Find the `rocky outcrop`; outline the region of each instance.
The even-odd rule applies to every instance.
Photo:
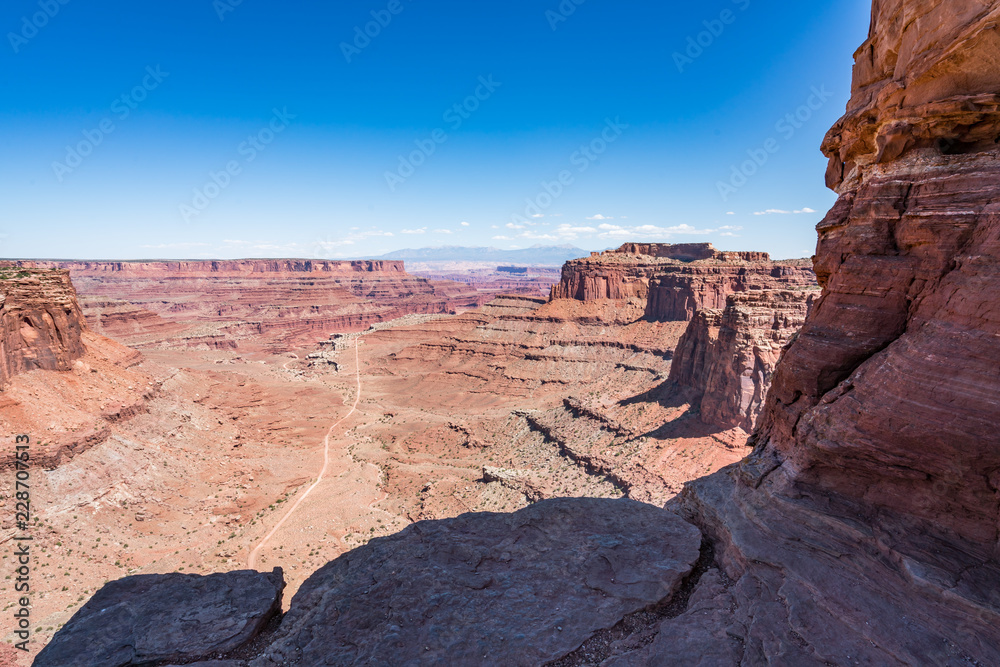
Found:
[[[6,384],[15,374],[38,369],[68,371],[73,361],[83,356],[85,351],[81,336],[86,326],[69,273],[63,270],[34,270],[9,267],[0,269],[0,385]]]
[[[813,291],[780,291],[769,290],[733,294],[728,297],[725,310],[703,310],[697,312],[674,352],[670,375],[670,381],[695,389],[701,395],[700,410],[702,422],[726,428],[740,427],[751,433],[764,403],[774,370],[785,346],[800,329],[817,294]]]
[[[1000,301],[995,288],[1000,279],[1000,120],[990,102],[1000,88],[1000,3],[968,0],[875,0],[871,36],[856,55],[855,88],[848,112],[823,143],[832,163],[828,176],[841,197],[818,228],[817,274],[824,291],[776,368],[749,459],[692,483],[667,507],[701,529],[708,568],[692,567],[698,532],[672,521],[671,512],[598,500],[539,503],[514,515],[473,516],[412,526],[396,536],[374,541],[321,569],[298,593],[274,643],[255,658],[254,667],[294,662],[301,664],[540,664],[573,653],[596,657],[562,664],[645,665],[1000,665]],[[636,630],[633,611],[645,608],[657,618]],[[591,419],[601,405],[579,402],[578,419]],[[660,608],[657,597],[682,603],[675,610]]]
[[[179,574],[132,576],[110,583],[99,590],[69,621],[35,659],[33,667],[118,667],[212,659],[239,649],[255,638],[280,611],[284,581],[281,569],[277,568],[271,573],[244,571],[204,576]]]
[[[693,527],[658,508],[626,500],[561,499],[544,501],[512,514],[466,514],[450,520],[416,523],[395,536],[377,539],[317,571],[297,592],[272,644],[252,666],[338,664],[540,665],[572,651],[597,630],[614,625],[626,615],[670,599],[699,558],[700,537]]]
[[[857,51],[854,89],[848,112],[823,142],[832,165],[827,177],[841,197],[820,225],[816,269],[824,293],[780,362],[756,434],[754,455],[727,471],[690,484],[677,508],[709,534],[732,585],[708,595],[704,618],[742,639],[742,652],[721,664],[1000,664],[1000,304],[995,287],[1000,280],[1000,120],[995,103],[1000,84],[1000,5],[995,1],[877,0],[869,40]],[[675,664],[654,648],[636,652],[621,664]],[[684,631],[679,618],[663,623],[663,650]]]
[[[728,262],[714,265],[692,265],[657,276],[650,284],[646,317],[656,321],[690,321],[696,312],[703,309],[725,309],[729,294],[751,292],[771,289],[792,290],[810,289],[817,284],[810,260],[796,260],[776,262],[757,262],[745,264]]]
[[[696,311],[709,308],[724,308],[728,294],[766,289],[795,289],[815,285],[815,276],[808,260],[774,261],[764,252],[725,252],[714,249],[710,243],[677,245],[665,244],[626,244],[617,250],[593,253],[591,257],[568,262],[564,265],[561,282],[553,288],[551,298],[587,301],[606,299],[621,301],[637,298],[645,303],[644,317],[653,321],[690,321]]]

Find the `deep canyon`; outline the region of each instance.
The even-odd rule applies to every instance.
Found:
[[[686,665],[1000,665],[1000,481],[1000,211],[997,204],[1000,121],[1000,6],[975,0],[875,0],[869,38],[856,53],[852,100],[822,145],[837,203],[818,225],[818,249],[811,261],[773,261],[764,252],[720,252],[708,245],[631,244],[566,263],[546,299],[535,282],[517,293],[410,275],[394,262],[21,262],[2,269],[2,421],[5,432],[32,434],[36,594],[32,610],[38,667],[195,664],[218,667],[337,664]],[[11,474],[0,481],[5,504],[11,504]],[[5,515],[4,539],[17,533]]]

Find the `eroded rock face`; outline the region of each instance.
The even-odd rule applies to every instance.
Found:
[[[513,514],[468,514],[452,519],[414,524],[395,536],[377,539],[318,570],[298,591],[279,629],[276,641],[251,666],[264,667],[289,664],[316,665],[473,665],[486,664],[539,665],[570,652],[599,629],[614,626],[624,615],[670,598],[699,556],[700,534],[693,526],[658,508],[626,500],[562,499],[541,502]]]
[[[777,368],[755,438],[756,452],[739,466],[690,484],[677,507],[711,536],[732,584],[711,597],[711,623],[728,623],[742,640],[743,652],[729,664],[1000,664],[1000,384],[1000,205],[1000,119],[995,100],[1000,84],[1000,3],[993,1],[877,0],[870,39],[857,52],[854,93],[847,112],[823,143],[832,164],[827,176],[841,198],[820,225],[816,269],[824,292]],[[667,654],[635,654],[622,664],[674,664]],[[663,623],[664,638],[681,631],[679,618]]]
[[[65,271],[34,270],[0,267],[0,385],[6,384],[15,374],[38,369],[68,371],[73,361],[84,355],[85,349],[81,338],[86,326],[69,273]]]
[[[765,289],[793,289],[815,285],[815,277],[809,260],[772,261],[766,252],[725,252],[714,249],[710,243],[674,245],[666,244],[626,244],[617,250],[593,253],[591,257],[568,262],[564,265],[561,282],[553,288],[551,299],[573,299],[584,301],[607,299],[623,302],[638,298],[645,303],[644,317],[654,321],[690,321],[698,310],[725,307],[728,294]]]
[[[678,345],[672,362],[670,380],[698,391],[702,396],[700,403],[702,421],[726,428],[739,427],[750,433],[763,406],[774,370],[785,346],[800,329],[817,294],[813,290],[793,291],[768,290],[733,294],[728,297],[725,310],[708,310],[698,311]]]
[[[179,574],[133,576],[108,583],[81,608],[36,657],[33,667],[113,667],[215,658],[244,646],[254,638],[280,610],[284,582],[281,569],[277,568],[271,573],[243,571],[203,576]]]
[[[20,264],[69,270],[80,294],[85,311],[95,330],[119,338],[132,346],[178,346],[238,349],[249,343],[263,343],[267,348],[283,350],[297,343],[325,338],[332,332],[361,331],[373,324],[412,314],[441,314],[478,306],[490,297],[469,286],[448,281],[432,281],[407,274],[401,261],[235,260],[229,261],[140,262],[28,261]],[[162,329],[162,335],[155,336],[156,328]]]

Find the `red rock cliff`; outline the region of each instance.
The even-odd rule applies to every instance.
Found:
[[[831,160],[827,178],[841,197],[820,225],[815,267],[824,292],[779,364],[754,439],[755,453],[737,467],[691,484],[678,507],[710,536],[732,585],[705,589],[699,614],[716,625],[707,628],[690,615],[665,624],[645,657],[686,644],[701,631],[710,634],[733,622],[744,629],[740,651],[718,664],[735,664],[743,654],[754,664],[1000,664],[1000,295],[1000,99],[1000,4],[994,0],[876,0],[870,37],[857,52],[853,93],[847,113],[829,133],[822,147]],[[698,651],[713,650],[705,637]]]
[[[750,433],[763,406],[773,373],[784,347],[799,330],[816,295],[814,291],[789,291],[765,290],[728,295],[725,310],[710,309],[697,312],[674,352],[669,380],[696,389],[701,395],[700,406],[702,422],[726,428],[740,427]]]
[[[594,254],[590,257],[568,262],[564,265],[560,283],[553,288],[551,298],[587,301],[604,299],[623,300],[638,298],[646,302],[645,317],[654,321],[690,321],[697,310],[708,308],[724,308],[728,294],[753,290],[803,287],[816,284],[809,260],[775,262],[764,252],[721,252],[705,244],[626,244],[617,250]]]
[[[226,261],[101,262],[97,261],[24,261],[21,265],[69,269],[94,328],[140,346],[151,344],[147,334],[173,331],[172,344],[234,348],[253,339],[280,350],[307,339],[325,338],[332,332],[361,330],[377,322],[412,314],[439,314],[477,306],[489,297],[470,286],[446,281],[432,281],[407,274],[402,261],[336,261],[251,259]],[[181,334],[176,326],[181,323],[194,332]]]
[[[81,336],[86,327],[68,271],[62,270],[36,270],[0,267],[0,381],[0,385],[5,384],[16,374],[36,369],[55,370],[68,370],[74,360],[82,356],[85,351]]]

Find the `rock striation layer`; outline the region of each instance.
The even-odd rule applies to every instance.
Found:
[[[740,650],[718,664],[982,664],[1000,664],[1000,331],[1000,304],[995,287],[1000,281],[1000,120],[996,91],[1000,89],[1000,3],[965,0],[877,0],[869,40],[857,51],[853,93],[846,116],[835,125],[822,146],[832,162],[827,179],[841,197],[818,227],[819,241],[815,264],[823,294],[777,368],[755,436],[756,452],[741,464],[689,485],[676,507],[710,536],[730,585],[705,593],[700,612],[704,621],[741,639]],[[665,621],[656,642],[612,664],[679,664],[671,647],[683,637],[703,636],[700,647],[686,643],[690,654],[710,650],[711,633],[691,634],[692,616]]]
[[[728,294],[766,289],[788,289],[805,288],[815,285],[815,277],[809,260],[774,261],[764,252],[726,252],[715,250],[710,243],[697,244],[626,244],[616,250],[594,253],[591,257],[567,262],[564,266],[560,283],[553,288],[550,299],[574,299],[582,301],[609,299],[622,302],[636,298],[644,301],[646,318],[653,321],[690,321],[697,310],[725,308]]]
[[[38,369],[49,370],[69,370],[73,361],[83,356],[85,349],[81,338],[86,326],[69,273],[64,270],[34,270],[0,266],[0,386],[6,384],[16,374]]]
[[[101,262],[79,261],[23,261],[22,265],[70,270],[93,328],[139,347],[167,345],[232,349],[254,342],[281,351],[297,343],[325,338],[332,332],[361,331],[373,324],[411,314],[438,314],[476,307],[489,298],[472,287],[454,282],[432,281],[407,274],[402,261],[236,260],[228,261]],[[154,333],[137,337],[137,329]]]
[[[670,512],[601,500],[541,502],[513,515],[475,515],[415,526],[349,553],[317,572],[295,598],[275,640],[252,664],[540,664],[575,653],[595,658],[566,664],[639,665],[1000,665],[1000,301],[995,288],[1000,282],[1000,119],[995,95],[1000,88],[1000,3],[995,0],[875,0],[870,37],[856,55],[855,84],[848,112],[823,142],[831,163],[827,176],[841,198],[819,226],[816,272],[823,291],[775,371],[749,459],[692,483],[668,507],[699,528],[715,561],[693,568],[699,535]],[[580,264],[582,296],[568,288],[562,297],[606,299],[622,293],[639,299],[643,277],[618,258],[622,272]],[[655,597],[684,603],[632,633],[628,610],[655,612]],[[566,405],[580,418],[603,414],[580,399]],[[503,474],[512,484],[525,476]]]
[[[671,381],[695,389],[702,396],[699,403],[702,421],[725,428],[739,427],[751,433],[764,404],[773,373],[784,348],[800,329],[817,294],[811,291],[788,291],[767,290],[732,294],[727,299],[727,306],[723,311],[712,309],[698,311],[680,340],[674,353],[670,376]]]

